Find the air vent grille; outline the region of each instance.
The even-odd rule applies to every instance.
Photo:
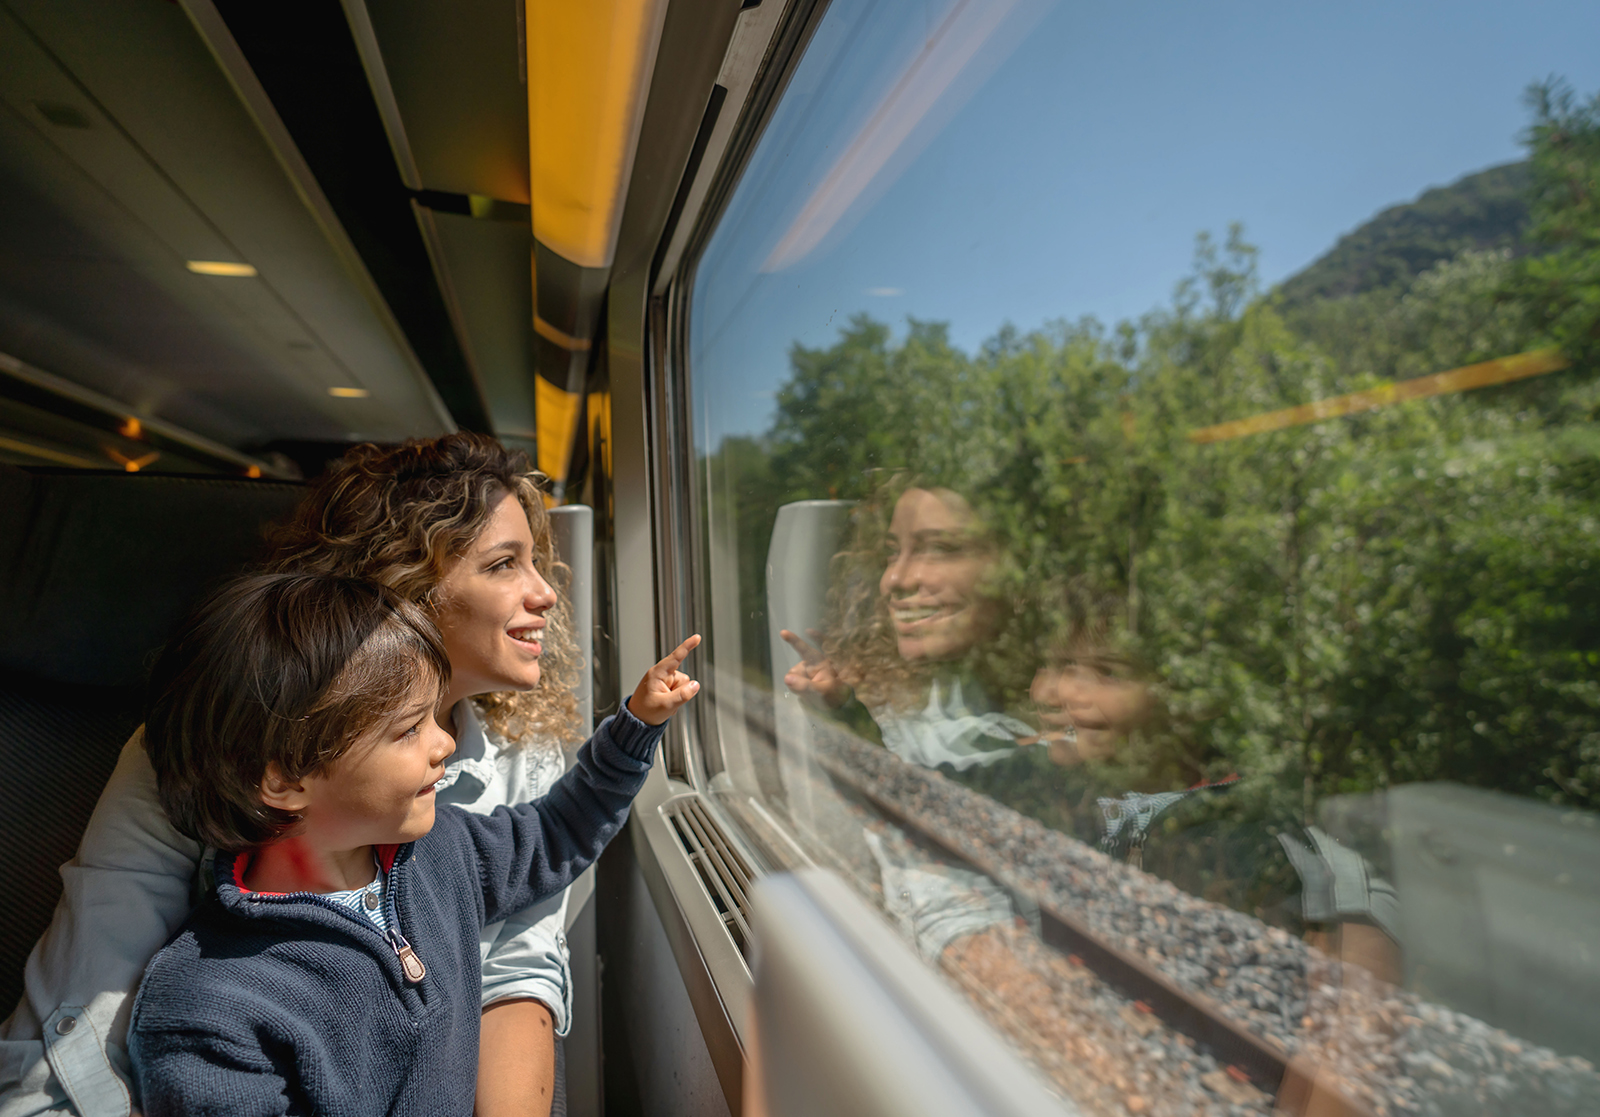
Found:
[[[750,940],[749,892],[755,875],[747,861],[734,846],[701,800],[687,796],[669,805],[665,813],[678,839],[716,907],[723,922],[740,951],[747,954]]]

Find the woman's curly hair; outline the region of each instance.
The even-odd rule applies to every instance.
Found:
[[[906,712],[927,702],[929,682],[938,674],[952,669],[972,671],[996,700],[1011,706],[1022,700],[1036,664],[1032,660],[1034,642],[1024,623],[1030,619],[1022,595],[1004,579],[1013,564],[1004,540],[976,516],[967,545],[994,556],[994,568],[978,590],[991,614],[982,639],[952,664],[902,658],[887,599],[879,584],[888,563],[888,535],[895,508],[904,494],[920,488],[965,505],[967,499],[929,476],[908,471],[888,471],[877,478],[870,494],[852,510],[850,538],[830,562],[830,587],[824,619],[822,649],[865,704]]]
[[[575,691],[582,665],[573,632],[569,598],[570,570],[557,560],[537,473],[522,452],[509,450],[492,437],[459,431],[439,438],[410,440],[396,447],[357,446],[313,485],[289,521],[273,533],[269,569],[303,571],[356,578],[388,587],[404,598],[436,614],[438,588],[450,568],[478,538],[503,494],[513,494],[525,510],[534,543],[533,560],[557,594],[557,604],[546,615],[540,685],[532,691],[492,693],[478,699],[489,727],[515,746],[533,737],[567,740],[581,736]]]

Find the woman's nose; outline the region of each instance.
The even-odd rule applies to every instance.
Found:
[[[525,592],[525,602],[530,612],[542,613],[553,607],[557,601],[557,596],[552,586],[536,571],[533,571]]]
[[[914,564],[909,557],[897,557],[890,562],[884,573],[880,587],[884,595],[916,589],[919,581]]]

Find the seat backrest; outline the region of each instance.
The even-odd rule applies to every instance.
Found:
[[[33,943],[48,923],[61,889],[57,867],[71,856],[122,745],[140,721],[144,675],[167,635],[205,591],[261,556],[264,527],[288,514],[303,491],[298,485],[218,478],[14,469],[0,465],[0,771],[0,892],[11,910],[0,924],[0,1016],[20,997],[23,964]]]
[[[204,477],[4,469],[0,474],[0,672],[17,672],[57,682],[128,687],[141,683],[152,655],[204,590],[260,555],[264,525],[287,515],[303,491],[299,485]]]

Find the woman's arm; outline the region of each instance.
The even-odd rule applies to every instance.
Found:
[[[127,1117],[133,1105],[126,1046],[129,1000],[148,962],[190,911],[193,881],[202,848],[172,828],[156,797],[155,780],[139,730],[129,740],[95,808],[75,857],[61,868],[64,889],[50,925],[29,956],[25,972],[25,997],[0,1028],[0,1115],[26,1117],[71,1103],[81,1117]]]
[[[485,929],[480,1044],[475,1114],[479,1117],[538,1117],[549,1113],[555,1090],[555,1039],[569,1030],[572,1012],[570,971],[565,936],[566,890]],[[522,797],[530,798],[543,787]]]
[[[570,1027],[571,987],[565,923],[568,892],[564,891],[506,919],[498,928],[494,943],[483,963],[482,1005],[485,1009],[497,1002],[518,999],[533,999],[546,1004],[555,1022],[557,1035],[566,1035]]]
[[[571,981],[565,938],[565,891],[503,921],[484,926],[480,940],[482,1017],[475,1112],[478,1117],[537,1117],[548,1112],[555,1089],[556,1035],[566,1033],[571,1019]],[[549,742],[526,742],[511,748],[498,735],[485,733],[479,711],[467,700],[454,711],[460,772],[439,798],[476,814],[487,814],[498,806],[528,802],[545,793],[560,776],[564,765],[560,748]]]
[[[474,1107],[474,1117],[544,1117],[550,1113],[555,1093],[556,1054],[553,1022],[549,1009],[540,1000],[516,999],[497,1002],[484,1011],[481,1022],[479,1062]]]

